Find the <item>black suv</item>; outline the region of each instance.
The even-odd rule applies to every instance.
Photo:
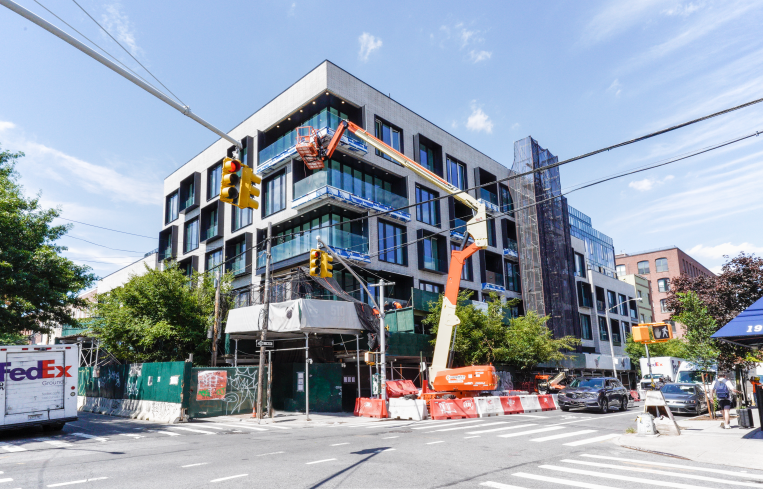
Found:
[[[612,409],[619,409],[623,411],[628,410],[629,393],[618,379],[605,377],[596,377],[592,378],[577,378],[567,387],[558,394],[558,401],[561,411],[567,411],[571,408],[593,408],[605,413]]]

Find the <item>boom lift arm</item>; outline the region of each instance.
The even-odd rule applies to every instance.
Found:
[[[448,350],[453,333],[453,328],[461,322],[456,315],[456,307],[462,271],[466,259],[481,249],[485,249],[488,244],[488,234],[486,212],[486,206],[475,198],[404,155],[350,121],[342,120],[325,150],[313,142],[307,149],[322,162],[332,156],[345,132],[349,131],[368,145],[387,155],[397,163],[409,169],[441,190],[449,194],[473,210],[474,215],[466,224],[467,231],[461,250],[453,250],[451,258],[432,364],[429,370],[429,378],[436,390],[465,391],[495,390],[496,382],[494,367],[467,367],[459,369],[448,369]],[[466,246],[470,235],[475,242]]]

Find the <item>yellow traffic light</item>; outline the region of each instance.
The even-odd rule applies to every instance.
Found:
[[[320,278],[331,278],[333,274],[332,269],[333,271],[333,267],[331,264],[333,261],[333,257],[327,252],[323,252],[321,258]]]
[[[632,328],[632,338],[635,343],[644,343],[650,341],[649,327],[645,325],[634,325]]]
[[[309,272],[310,276],[320,277],[322,270],[322,251],[315,249],[311,249],[309,256]]]
[[[241,183],[237,206],[242,209],[250,208],[257,209],[259,205],[258,201],[254,199],[260,195],[260,189],[255,186],[261,184],[261,177],[255,174],[251,168],[247,166],[243,166]]]
[[[227,203],[238,206],[237,202],[240,193],[241,179],[238,174],[242,167],[241,161],[230,158],[225,158],[223,161],[220,195],[220,200]]]

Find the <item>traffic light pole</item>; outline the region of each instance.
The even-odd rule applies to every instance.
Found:
[[[215,281],[215,294],[214,315],[213,322],[212,345],[212,366],[217,367],[218,345],[219,323],[220,295],[220,279],[219,272],[216,272]]]
[[[365,291],[366,292],[376,308],[381,311],[381,309],[370,292],[366,286],[364,281],[360,278],[350,266],[323,241],[319,235],[316,238],[319,244],[323,246],[331,256],[335,258],[338,262],[344,266],[346,270],[350,272],[360,284]]]
[[[270,287],[271,240],[272,230],[272,223],[268,222],[266,250],[265,282],[264,289],[263,312],[263,320],[261,328],[261,343],[259,355],[259,363],[256,416],[260,424],[262,419],[263,389],[263,377],[264,359],[266,352],[266,348],[264,343],[267,339],[267,332],[269,317]]]
[[[193,120],[199,123],[219,136],[235,145],[239,149],[243,149],[242,143],[198,116],[191,112],[190,107],[179,104],[160,91],[98,53],[83,43],[52,24],[14,2],[10,0],[0,0],[0,4],[36,24],[94,59],[102,64],[140,87]]]

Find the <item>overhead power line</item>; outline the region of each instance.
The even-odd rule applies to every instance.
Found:
[[[155,240],[158,238],[144,235],[137,234],[119,230],[104,227],[75,220],[59,216],[58,218],[77,223],[97,228],[119,233],[150,239]]]
[[[69,235],[64,235],[66,236],[62,236],[62,238],[70,238],[80,240],[97,246],[117,251],[127,252],[138,253],[146,253],[142,251],[128,250],[118,249],[99,244],[94,242],[73,236]]]

